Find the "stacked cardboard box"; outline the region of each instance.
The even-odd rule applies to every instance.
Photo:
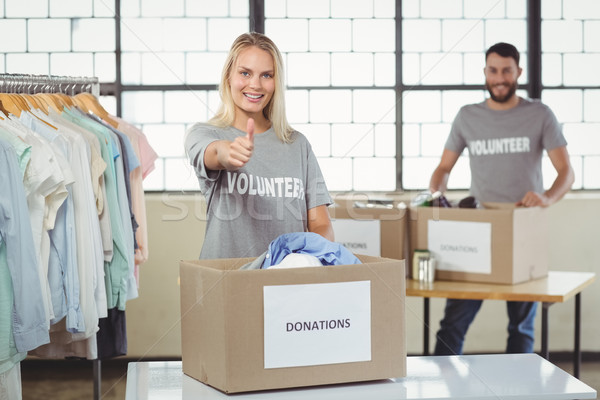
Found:
[[[375,200],[356,195],[352,196],[335,196],[335,203],[328,209],[334,230],[336,241],[356,253],[395,259],[406,259],[408,251],[408,239],[407,232],[408,210],[404,203],[396,199]]]

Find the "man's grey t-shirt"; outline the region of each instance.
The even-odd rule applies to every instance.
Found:
[[[567,145],[560,125],[550,109],[539,101],[521,98],[517,106],[508,110],[494,110],[489,108],[485,102],[463,106],[454,120],[445,148],[459,154],[468,147],[471,175],[471,194],[480,201],[509,202],[518,202],[529,191],[544,192],[541,163],[543,152]]]
[[[265,132],[254,135],[254,152],[249,162],[237,171],[216,171],[206,169],[203,161],[206,147],[215,140],[232,140],[239,136],[246,136],[245,132],[232,127],[220,128],[200,122],[191,127],[186,136],[185,147],[191,163],[194,168],[207,203],[207,229],[200,257],[204,259],[221,258],[256,257],[266,251],[270,242],[280,235],[286,233],[307,231],[307,211],[312,208],[332,203],[316,158],[306,137],[297,131],[292,134],[292,143],[283,143],[277,136],[272,128]]]

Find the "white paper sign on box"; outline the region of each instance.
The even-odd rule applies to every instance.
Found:
[[[269,286],[263,286],[264,302],[264,369],[367,361],[371,361],[371,304],[370,281]]]
[[[332,225],[334,232],[336,242],[342,244],[352,252],[377,257],[381,256],[381,220],[364,220],[342,219],[332,219]]]
[[[491,274],[492,270],[491,243],[491,235],[492,227],[491,223],[483,222],[451,221],[445,220],[428,220],[428,249],[438,260],[436,268],[440,270],[486,274]]]

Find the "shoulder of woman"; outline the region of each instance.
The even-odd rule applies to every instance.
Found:
[[[294,129],[293,128],[289,135],[290,141],[290,143],[296,143],[301,144],[308,143],[308,140],[305,135],[298,131]]]
[[[205,122],[198,122],[189,127],[187,131],[189,133],[199,133],[216,132],[219,128],[215,126]]]

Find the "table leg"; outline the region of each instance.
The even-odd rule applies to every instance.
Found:
[[[548,339],[548,309],[553,303],[542,302],[542,321],[541,344],[541,356],[548,360],[549,360]]]
[[[581,354],[580,339],[581,331],[580,327],[581,323],[581,292],[576,294],[575,299],[575,329],[574,336],[575,334],[574,343],[574,377],[579,378],[581,362]]]
[[[98,359],[94,360],[93,361],[93,382],[94,400],[99,400],[101,397],[101,361]]]
[[[430,338],[429,331],[430,309],[430,300],[428,297],[424,297],[424,314],[423,312],[424,317],[423,340],[423,355],[428,357],[429,353],[429,336]]]

